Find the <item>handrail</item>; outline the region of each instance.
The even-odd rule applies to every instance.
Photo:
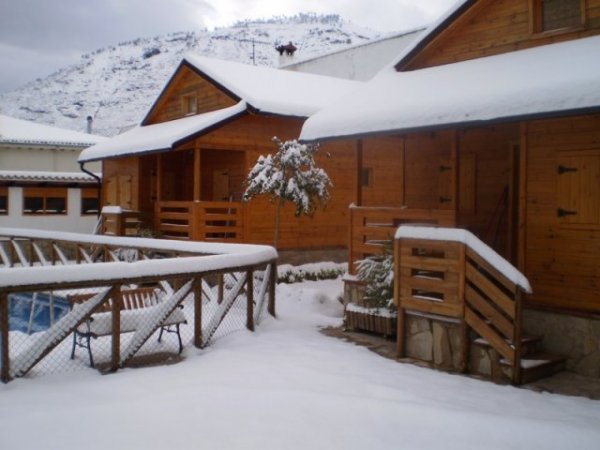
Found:
[[[350,274],[354,274],[356,261],[381,253],[385,243],[392,239],[396,230],[400,225],[414,223],[444,226],[454,226],[456,221],[455,212],[451,210],[414,209],[402,207],[384,207],[358,206],[351,204],[349,208],[350,223],[349,228],[349,259],[348,270]]]
[[[521,324],[522,293],[531,293],[531,287],[526,277],[492,249],[467,230],[447,228],[400,226],[395,235],[395,302],[398,308],[398,355],[404,355],[404,311],[409,310],[449,317],[459,320],[464,325],[462,362],[463,370],[467,371],[468,351],[468,328],[482,337],[511,365],[513,382],[520,383],[521,375]]]

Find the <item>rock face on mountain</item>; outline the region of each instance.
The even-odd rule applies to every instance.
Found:
[[[293,57],[300,60],[363,43],[380,36],[378,32],[357,26],[343,20],[336,15],[301,14],[293,17],[279,17],[267,20],[240,22],[232,26],[211,31],[181,32],[124,42],[83,55],[79,63],[60,70],[45,78],[33,81],[14,91],[0,95],[0,106],[2,114],[80,131],[86,131],[86,116],[93,117],[93,133],[109,136],[115,135],[123,128],[138,124],[184,55],[190,53],[266,66],[277,67],[281,57],[275,47],[292,42],[297,49]]]

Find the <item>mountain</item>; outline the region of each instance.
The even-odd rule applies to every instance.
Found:
[[[14,117],[85,132],[87,115],[94,117],[93,133],[108,136],[116,135],[123,128],[139,123],[185,54],[190,52],[213,57],[274,67],[278,67],[279,53],[274,49],[278,45],[293,42],[298,49],[294,57],[297,61],[362,43],[381,36],[378,32],[354,25],[335,15],[300,14],[292,17],[278,17],[266,20],[241,21],[230,27],[192,32],[181,32],[124,42],[83,55],[79,63],[62,69],[43,79],[37,79],[11,92],[0,95],[0,107],[3,114]]]

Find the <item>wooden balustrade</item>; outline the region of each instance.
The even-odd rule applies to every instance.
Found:
[[[138,211],[122,211],[117,213],[110,212],[108,213],[103,212],[101,216],[102,220],[102,227],[101,225],[102,234],[117,236],[134,236],[138,234],[141,222],[141,213]]]
[[[435,210],[381,207],[361,207],[350,205],[349,246],[349,273],[355,274],[355,262],[372,255],[380,254],[386,242],[391,241],[398,226],[405,224],[418,224],[435,225],[449,227],[455,226],[455,212],[450,210]]]
[[[241,203],[233,202],[157,202],[155,209],[155,229],[164,238],[200,241],[237,242],[243,242],[243,209]]]
[[[405,352],[404,315],[408,311],[457,319],[462,325],[462,367],[466,372],[471,331],[487,341],[512,367],[512,382],[520,384],[522,343],[521,296],[530,289],[527,280],[514,268],[474,236],[464,230],[453,230],[455,236],[468,236],[467,240],[443,238],[444,229],[439,229],[428,238],[426,229],[419,230],[415,227],[406,227],[416,229],[416,237],[405,237],[410,231],[395,240],[395,302],[398,309],[398,354],[401,358]]]

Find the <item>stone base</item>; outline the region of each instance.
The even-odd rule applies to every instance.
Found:
[[[461,369],[461,324],[456,322],[434,316],[405,314],[405,353],[407,357],[427,362],[433,366],[444,370],[457,371]]]
[[[523,310],[523,327],[529,333],[543,336],[543,347],[546,351],[566,356],[566,369],[577,374],[600,379],[600,319],[578,317],[566,314],[549,312],[540,310],[527,309]]]

